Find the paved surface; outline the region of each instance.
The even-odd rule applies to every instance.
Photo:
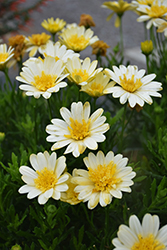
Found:
[[[68,23],[72,23],[74,22],[79,23],[80,19],[80,15],[84,13],[92,16],[96,26],[91,28],[101,41],[102,40],[107,43],[110,47],[108,50],[109,53],[116,46],[119,40],[119,29],[114,26],[115,19],[116,15],[114,15],[110,21],[106,21],[107,16],[112,12],[109,9],[100,7],[105,0],[54,0],[46,3],[48,4],[46,6],[42,6],[40,12],[35,11],[31,13],[32,19],[32,24],[27,31],[20,31],[18,32],[27,36],[36,33],[46,32],[41,25],[41,23],[43,20],[51,17],[63,19]],[[123,21],[123,34],[125,53],[125,57],[126,61],[130,60],[131,64],[134,64],[141,68],[145,67],[145,57],[141,54],[140,49],[140,44],[144,39],[144,28],[143,23],[137,23],[137,14],[131,11],[124,12]],[[81,53],[81,58],[85,58],[86,56],[90,56],[94,61],[95,55],[91,56],[92,49],[93,48],[89,47]],[[29,0],[29,4],[35,0]]]

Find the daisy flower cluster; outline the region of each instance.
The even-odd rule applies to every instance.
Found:
[[[160,218],[147,212],[140,223],[141,216],[137,217],[127,206],[128,202],[126,198],[133,190],[137,172],[135,168],[135,164],[129,163],[128,150],[124,150],[123,139],[124,134],[128,134],[128,126],[136,108],[141,109],[153,104],[154,97],[161,97],[162,83],[156,80],[157,75],[149,70],[149,58],[154,48],[152,41],[146,41],[141,44],[142,53],[146,55],[147,69],[139,69],[137,65],[123,65],[123,57],[120,64],[105,66],[100,59],[102,55],[108,60],[106,53],[109,46],[98,38],[90,27],[96,25],[90,15],[83,14],[79,24],[74,23],[68,24],[62,19],[51,17],[41,23],[42,27],[49,33],[33,34],[27,37],[22,35],[13,36],[9,40],[9,47],[5,43],[0,45],[0,70],[5,73],[6,79],[9,79],[8,69],[18,63],[20,71],[16,79],[19,85],[20,96],[35,103],[40,103],[41,114],[36,115],[37,110],[36,105],[31,106],[36,117],[35,124],[31,130],[32,134],[43,128],[43,123],[47,121],[43,132],[45,144],[50,148],[37,151],[38,146],[35,153],[30,152],[28,164],[19,166],[19,172],[24,183],[17,191],[21,194],[27,194],[28,199],[36,198],[40,205],[57,201],[74,205],[81,203],[86,203],[89,210],[101,207],[117,208],[121,199],[123,204],[121,208],[124,214],[128,209],[129,221],[129,226],[121,224],[116,237],[112,241],[115,250],[167,250],[167,225],[160,228]],[[167,0],[140,0],[129,3],[120,0],[116,2],[104,2],[102,7],[110,9],[112,13],[108,16],[108,21],[114,14],[118,15],[114,26],[121,27],[121,18],[125,11],[134,10],[139,14],[138,22],[147,22],[146,28],[150,29],[152,25],[166,36],[167,32]],[[89,46],[93,48],[92,54],[97,56],[95,61],[89,57],[81,58],[80,52],[84,50]],[[30,125],[22,122],[20,126],[22,130]],[[35,142],[42,143],[36,133]],[[127,106],[130,116],[126,117]],[[135,115],[135,126],[138,121]],[[38,123],[38,115],[42,117]],[[44,116],[43,109],[47,110]],[[117,109],[122,105],[122,110]],[[157,134],[162,134],[160,129]],[[118,128],[114,125],[118,122]],[[129,143],[127,138],[125,145]],[[134,146],[130,144],[130,150]],[[93,215],[89,223],[92,223]],[[122,221],[121,217],[117,222]],[[28,113],[29,109],[24,110]],[[57,41],[54,40],[57,35]]]
[[[79,100],[71,103],[70,109],[64,106],[60,108],[61,119],[56,117],[51,119],[51,124],[46,125],[47,141],[53,143],[51,147],[51,151],[56,151],[50,155],[47,151],[29,155],[32,168],[25,166],[21,166],[19,171],[22,175],[22,179],[26,184],[19,189],[19,193],[28,193],[27,198],[31,199],[37,197],[40,204],[45,204],[49,198],[57,199],[73,204],[77,204],[81,202],[88,202],[88,208],[93,209],[99,204],[103,207],[111,203],[113,198],[121,199],[124,192],[132,192],[130,187],[135,183],[131,180],[137,175],[130,166],[127,166],[128,159],[121,154],[115,154],[111,150],[105,155],[101,149],[94,154],[91,152],[83,158],[83,164],[87,169],[78,169],[74,166],[72,173],[68,172],[68,163],[65,156],[57,157],[57,151],[62,148],[66,147],[63,153],[64,155],[72,153],[73,157],[77,158],[86,153],[84,152],[98,150],[98,144],[103,142],[108,139],[104,134],[110,129],[110,125],[106,121],[103,108],[98,108],[91,112],[92,107],[89,101],[83,102]],[[75,24],[67,25],[63,20],[51,18],[42,22],[42,26],[52,34],[58,33],[58,42],[52,41],[47,33],[35,34],[21,40],[25,43],[24,51],[29,52],[29,59],[23,62],[22,72],[15,78],[21,83],[19,88],[24,91],[27,96],[32,96],[37,99],[41,96],[45,99],[49,99],[61,89],[68,88],[72,85],[78,86],[78,92],[83,92],[92,98],[96,99],[107,94],[112,94],[114,98],[120,98],[120,103],[124,105],[127,101],[132,109],[137,105],[143,107],[145,102],[151,105],[153,101],[150,96],[161,97],[158,91],[162,89],[161,83],[152,80],[157,76],[154,74],[145,75],[145,69],[138,70],[137,66],[128,66],[120,65],[119,68],[113,65],[113,71],[108,68],[99,67],[98,60],[91,61],[89,57],[81,60],[79,52],[88,46],[98,41],[97,35],[93,37],[93,31],[89,28]],[[6,52],[6,46],[2,45],[5,49],[4,53],[9,53],[4,62],[10,58],[10,55],[14,48]],[[128,3],[125,9],[129,8]],[[35,56],[38,52],[39,57]]]

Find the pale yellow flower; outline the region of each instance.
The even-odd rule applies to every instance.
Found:
[[[63,62],[60,60],[56,61],[53,57],[47,56],[43,59],[43,60],[39,58],[32,58],[28,59],[24,64],[26,66],[22,68],[22,71],[19,76],[16,77],[17,80],[24,83],[19,86],[19,88],[25,91],[27,96],[34,96],[35,98],[39,98],[41,94],[46,99],[50,98],[51,94],[59,91],[59,89],[67,86],[67,84],[65,81],[61,81],[68,75],[63,73],[65,67],[63,66]]]
[[[159,217],[157,215],[145,214],[142,220],[142,225],[140,222],[137,216],[135,215],[131,215],[129,221],[129,227],[125,225],[120,225],[117,235],[118,237],[113,239],[112,242],[115,247],[114,250],[152,250],[166,250],[167,248],[167,225],[166,225],[159,229],[160,223]]]
[[[43,48],[48,42],[51,36],[46,34],[47,33],[42,32],[44,33],[38,34],[33,34],[27,38],[27,45],[28,47],[27,52],[29,52],[29,57],[35,56],[39,48]]]
[[[66,158],[62,156],[58,158],[57,157],[56,153],[54,151],[51,155],[46,151],[43,153],[38,153],[37,155],[33,154],[30,155],[30,162],[33,168],[33,169],[27,166],[20,166],[19,170],[22,175],[22,180],[27,184],[23,186],[18,190],[20,194],[28,193],[27,197],[28,199],[32,199],[38,196],[38,200],[39,204],[45,204],[51,196],[54,200],[59,200],[61,196],[61,192],[67,191],[68,187],[69,186],[65,183],[69,177],[68,173],[63,173],[66,167],[66,162],[65,164]]]
[[[46,132],[51,134],[45,139],[50,142],[55,142],[51,148],[51,150],[56,150],[68,145],[67,149],[65,150],[64,154],[71,153],[76,157],[83,153],[88,148],[95,151],[98,147],[98,142],[102,142],[107,138],[103,134],[109,130],[109,124],[105,123],[106,117],[102,115],[103,111],[102,107],[97,110],[90,116],[90,103],[86,102],[83,106],[82,102],[73,102],[71,105],[71,111],[64,107],[60,108],[60,113],[64,120],[58,119],[56,118],[51,120],[52,124],[49,124],[46,128]]]
[[[153,42],[151,40],[147,40],[143,42],[141,42],[141,50],[143,54],[147,56],[151,54],[153,50]]]
[[[111,77],[106,76],[104,73],[100,72],[97,74],[96,74],[95,78],[91,81],[85,85],[81,86],[81,90],[79,90],[85,92],[89,95],[95,98],[97,98],[101,96],[105,95],[104,91],[111,87],[112,87],[116,84],[113,82],[109,82],[110,78]]]
[[[76,175],[76,169],[74,169],[72,173],[72,175],[68,173],[69,177],[67,181],[66,182],[67,186],[68,184],[68,190],[66,192],[62,192],[61,195],[61,196],[60,200],[64,202],[66,202],[72,205],[75,205],[81,202],[82,201],[78,199],[78,192],[77,194],[74,190],[76,186],[77,185],[71,182],[73,177],[77,176]]]
[[[107,21],[111,19],[111,18],[116,12],[117,16],[115,23],[115,27],[119,27],[120,25],[120,19],[124,13],[124,12],[132,9],[132,8],[131,4],[123,0],[120,0],[116,1],[112,1],[104,2],[101,7],[107,8],[112,10],[113,12],[107,17]]]
[[[86,166],[88,170],[80,169],[76,170],[76,176],[72,178],[72,182],[77,185],[74,191],[78,193],[78,199],[80,199],[84,202],[88,201],[88,208],[91,209],[95,208],[99,202],[102,207],[104,207],[111,203],[113,197],[120,199],[122,198],[122,192],[131,192],[130,186],[132,186],[134,181],[130,180],[135,177],[136,173],[131,170],[133,169],[129,166],[126,166],[128,159],[123,157],[121,154],[114,156],[114,153],[112,151],[108,152],[106,157],[102,151],[98,151],[97,155],[92,154],[94,153],[89,153],[88,156],[83,159]]]
[[[165,0],[163,1],[159,0],[155,0],[152,4],[151,6],[141,5],[137,8],[137,11],[144,13],[136,20],[139,22],[149,21],[148,22],[146,26],[147,29],[151,29],[150,28],[153,24],[156,28],[157,24],[157,20],[161,19],[166,19],[167,17],[167,1]]]
[[[70,49],[74,50],[75,52],[79,52],[83,50],[87,47],[92,44],[96,41],[99,40],[97,36],[93,36],[94,32],[89,28],[90,29],[87,29],[83,26],[74,26],[75,25],[71,26],[67,27],[69,28],[63,29],[62,33],[59,34],[59,39],[62,44],[66,45],[67,48]]]
[[[103,68],[100,68],[96,69],[98,62],[97,60],[91,61],[89,57],[85,58],[82,62],[78,57],[73,57],[72,59],[68,59],[66,65],[66,70],[69,75],[68,74],[68,79],[72,82],[73,82],[77,85],[84,85],[94,79],[96,74],[103,70]]]
[[[0,44],[0,70],[2,71],[7,67],[8,67],[7,63],[8,63],[10,59],[14,56],[14,48],[11,47],[11,45],[8,49],[6,44]]]
[[[51,34],[55,34],[59,31],[63,29],[66,24],[66,22],[62,19],[56,18],[55,21],[53,17],[49,18],[48,19],[43,21],[41,24],[41,26],[51,33]]]

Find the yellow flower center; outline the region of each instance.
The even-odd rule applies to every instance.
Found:
[[[125,74],[123,76],[123,80],[120,76],[119,79],[120,77],[120,83],[123,89],[131,93],[135,92],[135,91],[141,87],[143,83],[142,83],[140,79],[136,79],[136,81],[134,81],[134,75],[132,75],[132,77],[128,79],[127,78]]]
[[[50,38],[51,36],[44,33],[40,34],[33,34],[32,37],[28,37],[31,43],[35,45],[40,46],[46,44],[46,43]]]
[[[112,161],[107,165],[108,166],[99,164],[95,170],[90,168],[89,169],[89,175],[90,179],[94,182],[95,186],[94,190],[93,190],[94,192],[101,191],[108,191],[112,188],[116,188],[116,185],[122,181],[121,178],[117,178],[116,174],[117,172],[117,168],[116,164]]]
[[[3,62],[5,62],[8,57],[9,53],[0,53],[0,63]]]
[[[73,74],[72,72],[72,77],[77,81],[75,82],[79,82],[78,83],[86,81],[88,79],[89,75],[85,69],[84,70],[80,69],[74,69]]]
[[[50,88],[55,86],[55,82],[57,78],[57,77],[55,74],[54,76],[49,74],[50,75],[46,75],[44,71],[42,71],[42,75],[40,77],[39,75],[35,76],[34,77],[35,82],[32,82],[32,83],[37,89],[41,91],[45,91]]]
[[[79,36],[76,34],[74,35],[73,35],[68,39],[67,43],[70,48],[71,48],[75,51],[80,51],[84,50],[87,46],[89,42],[89,37],[87,40],[83,35]]]
[[[152,5],[150,9],[146,8],[147,12],[150,17],[155,18],[162,17],[165,13],[166,15],[167,9],[167,7],[165,6],[161,6],[163,5],[159,6],[158,4],[154,4],[156,5]]]
[[[150,233],[147,237],[143,237],[140,235],[138,235],[139,241],[134,244],[131,249],[132,250],[161,250],[166,248],[165,245],[161,244],[158,240],[155,240],[154,236],[151,234]]]
[[[38,178],[34,179],[35,185],[36,188],[41,190],[42,192],[43,193],[52,188],[54,188],[58,180],[56,174],[52,171],[49,170],[45,167],[44,169],[40,171],[36,171],[37,175],[38,173]]]
[[[78,141],[78,140],[82,140],[90,134],[89,129],[90,121],[86,122],[83,118],[81,123],[76,120],[72,120],[74,119],[70,118],[71,123],[69,128],[68,126],[68,130],[70,131],[70,135],[65,135],[65,137],[70,138],[71,138]]]

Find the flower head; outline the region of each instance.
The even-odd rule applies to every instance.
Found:
[[[125,250],[123,249],[130,250],[166,250],[167,248],[167,236],[166,238],[167,230],[167,225],[163,226],[160,230],[159,228],[160,224],[159,218],[157,215],[145,214],[142,221],[142,225],[136,215],[134,215],[130,216],[129,223],[129,227],[125,225],[120,225],[119,230],[117,234],[119,238],[114,238],[112,242],[115,247],[114,250],[121,250],[119,249]]]
[[[138,71],[138,70],[137,66],[134,66],[130,65],[127,67],[123,66],[125,65],[120,65],[120,67],[113,66],[113,72],[109,69],[105,69],[105,73],[114,81],[118,84],[118,85],[111,87],[103,92],[107,94],[112,93],[112,94],[114,98],[119,98],[120,96],[120,103],[123,104],[128,100],[129,104],[131,108],[134,108],[136,104],[137,104],[142,107],[143,107],[144,103],[145,102],[149,104],[152,104],[152,98],[149,96],[161,97],[161,93],[160,95],[157,91],[163,90],[162,89],[162,85],[160,82],[152,81],[156,76],[155,74],[151,74],[144,76],[145,72],[144,68]]]
[[[55,21],[53,17],[50,18],[47,18],[49,19],[43,21],[41,24],[41,26],[52,34],[55,34],[59,31],[63,29],[66,24],[66,22],[62,19],[56,18]]]
[[[76,54],[73,50],[67,49],[68,48],[64,45],[61,45],[60,42],[56,42],[55,44],[51,41],[49,41],[44,48],[40,48],[39,51],[44,57],[49,56],[54,57],[56,61],[60,59],[61,61],[62,59],[63,63],[66,63],[68,58],[72,59],[74,56],[78,57],[81,55],[77,53]]]
[[[72,183],[72,178],[76,176],[76,171],[78,170],[74,169],[72,173],[72,174],[71,176],[68,172],[69,176],[69,178],[66,182],[68,186],[68,190],[66,192],[62,192],[61,195],[61,196],[60,200],[64,202],[66,202],[72,205],[75,205],[81,202],[82,201],[78,199],[78,192],[77,194],[74,190],[76,186],[76,184]]]
[[[112,82],[109,82],[110,78],[101,72],[97,73],[99,74],[96,74],[95,78],[91,81],[85,85],[81,86],[81,90],[79,90],[85,92],[89,95],[95,98],[105,95],[104,92],[106,90],[116,84]]]
[[[63,29],[62,33],[60,33],[59,38],[60,42],[65,45],[66,45],[67,48],[70,49],[74,50],[75,52],[79,52],[83,50],[87,47],[92,44],[98,40],[98,38],[97,36],[93,36],[94,32],[89,28],[90,29],[87,29],[83,26],[69,26],[69,28]]]
[[[43,153],[38,153],[37,155],[33,154],[30,155],[30,162],[33,168],[33,169],[27,166],[22,166],[18,169],[22,175],[22,180],[27,184],[23,186],[18,190],[20,194],[28,193],[27,198],[31,199],[37,197],[38,195],[38,200],[39,204],[45,204],[51,196],[54,199],[59,200],[61,196],[61,192],[67,191],[68,187],[69,186],[65,183],[69,177],[68,173],[63,173],[66,167],[66,162],[65,164],[66,158],[62,156],[58,158],[57,157],[56,153],[54,151],[51,155],[46,151]]]
[[[156,20],[162,19],[160,18],[166,19],[167,15],[167,1],[165,0],[163,1],[159,0],[155,0],[152,4],[151,6],[144,5],[140,5],[137,9],[137,11],[144,13],[136,20],[139,22],[148,21],[146,28],[149,29],[153,24],[156,28],[157,25],[156,22],[158,21]]]
[[[22,57],[23,57],[25,53],[27,48],[26,43],[26,37],[22,35],[15,35],[17,36],[13,36],[9,38],[9,46],[13,46],[11,47],[14,48],[14,55],[12,59],[14,59],[10,61],[10,64],[11,66],[18,62],[22,61]]]
[[[44,33],[38,34],[32,34],[32,36],[29,36],[27,40],[27,44],[28,48],[27,51],[31,51],[29,53],[29,57],[35,56],[35,55],[37,52],[39,48],[43,48],[48,42],[51,36],[46,34],[47,33],[42,32]]]
[[[95,24],[91,15],[86,14],[82,14],[80,17],[80,21],[79,26],[85,26],[85,28],[88,28],[92,26],[95,26]]]
[[[122,192],[131,192],[130,186],[133,185],[133,181],[131,179],[135,177],[135,172],[133,172],[131,167],[127,166],[126,167],[128,159],[123,157],[121,154],[114,156],[114,153],[112,151],[108,152],[106,156],[104,155],[102,151],[98,151],[97,155],[94,155],[92,152],[88,154],[88,156],[83,159],[86,166],[88,170],[78,169],[76,172],[77,176],[72,178],[72,182],[77,185],[74,191],[78,193],[78,199],[80,199],[84,202],[88,201],[88,208],[92,209],[96,207],[98,203],[103,207],[111,203],[113,197],[121,199],[122,197]]]
[[[0,44],[0,70],[3,71],[6,67],[8,62],[14,55],[13,51],[15,51],[13,50],[15,49],[10,46],[8,49],[6,44]]]
[[[91,81],[95,78],[96,74],[100,72],[103,68],[94,69],[97,67],[98,62],[99,61],[95,60],[91,62],[90,58],[86,58],[82,61],[77,57],[73,57],[73,59],[68,59],[67,62],[66,67],[66,71],[69,73],[68,78],[71,82],[73,82],[77,85],[84,85]]]
[[[147,56],[151,54],[153,50],[153,43],[150,39],[149,41],[147,40],[143,42],[141,42],[141,50],[143,54]]]
[[[100,41],[97,41],[91,45],[92,49],[92,54],[94,54],[98,56],[100,55],[101,56],[106,56],[107,48],[111,47],[106,43],[102,41],[98,40]]]
[[[48,125],[46,128],[46,132],[50,134],[47,138],[47,141],[51,142],[55,142],[50,150],[56,150],[65,146],[68,145],[68,146],[64,153],[65,154],[72,152],[75,157],[77,157],[84,152],[86,148],[93,150],[97,150],[98,146],[97,142],[103,142],[105,139],[104,133],[109,129],[109,124],[105,123],[106,118],[105,116],[101,116],[104,110],[101,108],[97,110],[90,116],[90,105],[87,101],[83,106],[82,102],[73,102],[71,105],[71,111],[64,107],[60,108],[60,113],[64,120],[58,119],[51,119],[52,124]]]
[[[41,94],[46,99],[50,98],[52,92],[58,92],[60,88],[68,86],[66,82],[62,81],[67,75],[63,74],[64,68],[63,63],[60,59],[56,62],[54,58],[48,56],[43,59],[43,60],[39,58],[31,58],[24,63],[25,67],[22,68],[22,71],[19,76],[16,77],[17,80],[24,83],[19,86],[19,88],[25,91],[26,91],[26,95],[30,96],[34,96],[35,98],[39,98]]]
[[[117,15],[117,17],[115,23],[115,27],[119,27],[120,25],[120,19],[126,10],[127,11],[132,9],[131,4],[123,0],[119,0],[117,1],[112,1],[104,2],[101,7],[107,8],[112,10],[113,12],[107,17],[107,21],[108,19],[109,21],[114,14],[115,12]]]
[[[160,33],[164,32],[164,36],[167,37],[167,21],[166,21],[162,19],[157,19],[155,22],[157,26],[157,32],[161,32]]]

